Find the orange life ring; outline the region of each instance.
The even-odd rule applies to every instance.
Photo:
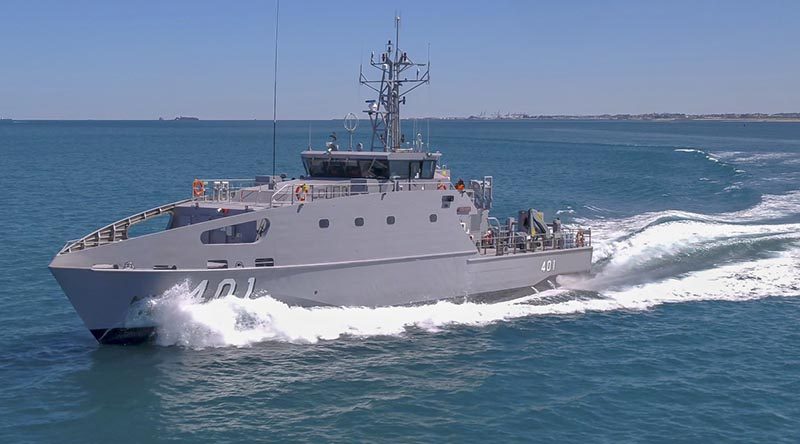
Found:
[[[437,190],[447,190],[447,185],[445,183],[441,182],[440,181],[437,185]]]
[[[298,201],[303,202],[306,200],[306,196],[308,191],[308,187],[306,184],[302,184],[295,187],[295,195]]]
[[[205,189],[203,181],[199,180],[200,179],[195,179],[192,184],[193,194],[194,197],[200,197],[204,195],[205,193]]]

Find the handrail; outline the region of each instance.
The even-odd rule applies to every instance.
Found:
[[[131,226],[153,217],[159,216],[170,211],[179,205],[191,201],[190,198],[157,207],[126,217],[99,229],[79,239],[68,242],[59,252],[59,254],[67,253],[118,241],[128,239],[128,230]]]
[[[366,194],[407,191],[443,190],[455,190],[454,186],[449,182],[442,180],[418,181],[409,181],[375,182],[357,183],[340,181],[303,183],[295,181],[286,184],[275,190],[270,201],[270,207],[311,202],[315,200],[324,200],[341,197]],[[471,194],[471,190],[463,190],[467,192]]]
[[[261,184],[252,179],[199,179],[203,184],[202,194],[192,196],[191,200],[195,201],[226,202],[237,202],[274,207],[285,206],[314,201],[355,195],[403,191],[442,190],[455,190],[454,185],[448,180],[443,179],[435,180],[415,180],[355,183],[350,181],[324,181],[316,179],[304,184],[303,179],[274,183],[275,189],[269,189],[270,184]],[[462,191],[472,196],[474,190],[466,189]]]
[[[357,183],[342,181],[325,182],[315,181],[309,184],[294,180],[283,183],[275,189],[265,189],[267,184],[245,187],[231,187],[231,183],[255,183],[253,179],[204,179],[203,184],[210,183],[214,186],[209,197],[204,186],[202,195],[160,206],[127,217],[94,231],[80,239],[68,241],[60,251],[61,254],[110,243],[128,238],[128,229],[133,225],[148,219],[171,211],[176,207],[187,202],[206,201],[235,201],[252,204],[267,204],[270,208],[309,202],[319,199],[325,200],[340,197],[376,193],[435,190],[442,191],[458,191],[474,198],[476,189],[457,190],[451,182],[442,180],[374,182]],[[502,228],[496,227],[490,229],[482,238],[475,241],[475,247],[485,255],[491,250],[498,255],[521,252],[576,248],[592,245],[591,229],[561,227],[560,232],[530,235],[523,232],[510,233]],[[249,198],[253,193],[257,194],[255,200]],[[261,199],[262,193],[269,198]]]
[[[488,255],[492,254],[499,255],[526,253],[539,251],[560,250],[588,247],[592,247],[592,234],[590,228],[569,228],[563,227],[558,232],[543,234],[528,234],[524,232],[518,232],[510,233],[506,231],[494,232],[498,230],[489,230],[483,237],[474,243],[481,254]]]
[[[199,191],[192,186],[191,200],[198,201],[212,201],[217,202],[244,201],[243,194],[244,190],[249,190],[251,195],[254,191],[257,195],[256,202],[261,192],[261,188],[255,179],[230,179],[220,178],[218,179],[197,179],[204,185]]]

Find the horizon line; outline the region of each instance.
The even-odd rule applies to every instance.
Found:
[[[652,112],[646,113],[559,114],[533,114],[523,113],[454,115],[446,116],[420,116],[404,117],[403,120],[421,120],[425,119],[436,120],[529,120],[590,119],[594,120],[611,119],[619,120],[630,119],[657,120],[686,120],[710,118],[756,119],[760,118],[785,119],[800,119],[800,112],[778,112],[774,113],[756,112],[730,112],[696,113]],[[171,122],[224,121],[238,122],[249,121],[260,121],[271,122],[273,118],[204,118],[193,116],[182,120],[177,118],[189,116],[179,116],[175,118],[23,118],[4,117],[0,116],[0,120],[19,122],[28,121],[102,121]],[[341,116],[329,118],[296,118],[276,119],[280,121],[331,121],[342,120]]]

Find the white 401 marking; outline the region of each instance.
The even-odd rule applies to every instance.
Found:
[[[227,278],[220,281],[214,294],[214,298],[234,296],[239,297],[235,294],[237,287],[237,283],[235,279]],[[204,295],[208,286],[209,281],[204,278],[190,294],[191,297],[198,297],[202,298]],[[255,276],[247,279],[247,288],[244,294],[243,298],[250,298],[253,293],[256,280]]]
[[[543,261],[541,268],[542,273],[543,272],[548,272],[555,271],[556,267],[556,260],[545,260],[547,261]]]

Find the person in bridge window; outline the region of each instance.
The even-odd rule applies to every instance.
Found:
[[[456,190],[460,191],[464,191],[465,187],[465,184],[463,180],[459,178],[455,186]]]

